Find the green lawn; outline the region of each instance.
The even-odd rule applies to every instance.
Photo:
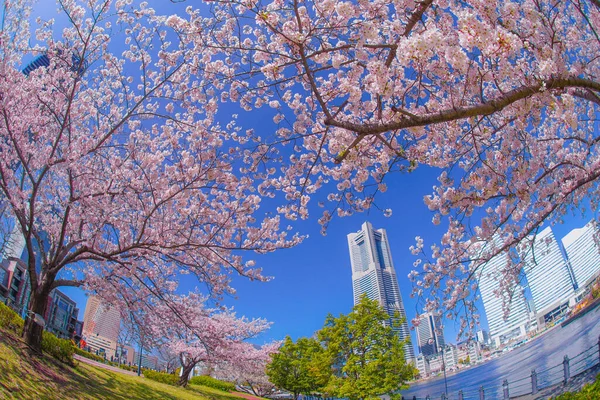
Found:
[[[22,341],[11,333],[0,330],[0,399],[54,399],[58,400],[71,399],[91,399],[122,400],[139,399],[160,400],[165,399],[180,400],[242,400],[232,394],[205,387],[191,386],[187,389],[170,386],[141,377],[127,375],[96,368],[86,364],[77,362],[76,368],[69,367],[47,356],[39,357],[32,355]]]

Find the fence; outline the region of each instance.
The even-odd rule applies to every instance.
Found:
[[[401,397],[405,400],[434,400],[438,399],[445,400],[494,400],[499,399],[508,400],[508,399],[531,394],[535,395],[541,390],[560,383],[566,384],[572,378],[584,372],[600,363],[600,336],[597,344],[570,358],[565,354],[562,363],[540,371],[533,369],[529,375],[519,379],[511,381],[505,379],[499,387],[498,385],[492,386],[466,387],[456,393],[443,394],[439,397],[426,396],[425,398],[421,397]]]

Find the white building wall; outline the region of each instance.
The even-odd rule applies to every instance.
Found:
[[[536,312],[540,316],[544,315],[561,304],[567,302],[574,294],[574,286],[573,275],[562,253],[558,243],[550,227],[546,227],[543,231],[536,235],[534,242],[527,250],[524,269],[532,296]]]
[[[564,246],[579,289],[583,288],[592,282],[595,277],[600,273],[600,250],[597,243],[594,239],[594,235],[598,233],[598,228],[596,223],[593,219],[583,227],[573,230],[566,235],[562,240]]]
[[[490,339],[497,344],[501,343],[504,336],[518,330],[519,335],[526,333],[529,325],[529,319],[528,312],[523,292],[523,288],[519,285],[513,289],[512,300],[509,307],[510,311],[506,319],[504,319],[503,298],[496,293],[500,287],[499,283],[502,278],[502,273],[511,262],[507,254],[499,254],[480,267],[476,273],[478,285],[488,322]]]

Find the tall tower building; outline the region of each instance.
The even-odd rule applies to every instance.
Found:
[[[550,227],[547,227],[536,236],[525,257],[525,265],[524,270],[531,292],[538,320],[538,326],[559,316],[567,310],[570,297],[574,297],[574,279],[572,271],[564,257],[557,241]]]
[[[419,324],[417,328],[417,339],[420,353],[425,356],[429,356],[438,353],[445,345],[444,337],[442,332],[441,319],[439,315],[434,316],[432,313],[427,313],[419,316]]]
[[[362,226],[360,231],[347,235],[351,261],[353,286],[354,304],[357,304],[363,294],[366,294],[368,298],[378,301],[391,317],[397,311],[404,320],[398,330],[398,334],[402,340],[410,339],[410,333],[394,267],[385,229],[374,230],[370,222],[365,222]],[[405,359],[412,362],[415,358],[412,344],[408,343],[405,347]]]
[[[593,280],[600,272],[600,249],[593,235],[598,235],[598,227],[596,222],[592,220],[583,227],[573,230],[566,235],[562,240],[568,258],[575,277],[578,288],[583,288],[590,284]]]
[[[84,316],[83,335],[88,338],[95,336],[100,336],[113,342],[117,342],[120,328],[121,318],[119,310],[109,307],[97,296],[90,296],[87,302]]]
[[[488,322],[490,338],[497,345],[504,343],[512,338],[526,335],[530,325],[530,321],[529,314],[522,287],[518,284],[513,290],[512,297],[509,308],[510,312],[504,320],[503,298],[497,296],[496,292],[500,289],[500,282],[503,276],[503,272],[511,261],[506,254],[499,254],[480,267],[476,273],[476,277],[484,308]]]

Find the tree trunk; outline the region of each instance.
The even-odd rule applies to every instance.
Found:
[[[182,368],[182,373],[179,380],[178,385],[184,387],[186,387],[188,383],[188,378],[195,365],[194,363],[188,363],[190,364],[183,365]]]
[[[39,292],[34,290],[32,290],[30,301],[22,335],[29,347],[36,352],[41,353],[42,351],[41,347],[43,327],[35,322],[33,313],[38,314],[42,317],[44,316],[48,302],[48,294],[44,291]]]

